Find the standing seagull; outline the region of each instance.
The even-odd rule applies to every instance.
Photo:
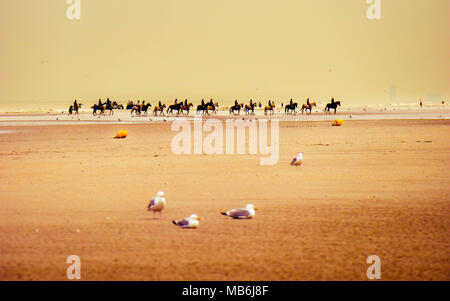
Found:
[[[157,193],[156,197],[155,197],[152,199],[147,207],[148,210],[153,212],[153,219],[154,217],[155,211],[159,212],[160,214],[160,219],[161,217],[161,213],[165,206],[166,201],[165,200],[164,196],[164,192],[161,191]]]
[[[244,208],[234,209],[232,209],[226,212],[221,212],[222,215],[225,215],[231,217],[235,219],[249,219],[254,217],[256,212],[254,211],[259,209],[253,206],[255,205],[249,204]]]
[[[303,155],[300,151],[295,158],[294,158],[290,164],[292,166],[296,166],[296,167],[300,166],[303,162]]]
[[[191,229],[197,228],[198,227],[200,218],[195,214],[192,214],[192,215],[186,218],[179,220],[175,221],[171,221],[174,222],[172,223],[182,228]]]

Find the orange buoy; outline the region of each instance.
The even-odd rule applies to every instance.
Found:
[[[341,119],[337,119],[333,122],[332,126],[342,126],[343,125],[343,121]]]
[[[113,138],[118,139],[122,139],[127,137],[128,133],[127,131],[121,130],[123,131],[119,131],[117,132],[115,137]]]

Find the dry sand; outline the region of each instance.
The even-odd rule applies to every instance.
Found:
[[[80,255],[82,280],[366,280],[367,256],[374,254],[381,258],[382,280],[450,280],[449,242],[450,210],[450,120],[371,120],[365,121],[346,121],[341,128],[331,127],[329,122],[280,122],[280,161],[274,166],[259,166],[259,155],[198,155],[178,156],[171,153],[170,142],[175,133],[170,131],[170,123],[111,125],[10,126],[0,128],[0,177],[0,280],[66,280],[67,256]],[[219,214],[220,210],[242,206],[251,202],[260,208],[253,220],[232,220]],[[153,220],[145,208],[149,200],[159,189],[166,192],[167,206],[161,219]],[[171,224],[171,220],[187,216],[193,213],[203,217],[197,230],[182,230]],[[289,167],[290,159],[299,151],[304,151],[305,163],[299,168]],[[130,137],[123,140],[111,139],[116,130],[127,129]]]

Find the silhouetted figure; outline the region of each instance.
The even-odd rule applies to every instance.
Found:
[[[292,107],[293,104],[293,100],[291,98],[290,100],[290,104]]]
[[[307,100],[307,105],[309,106],[310,105],[309,98]]]
[[[175,106],[178,102],[176,98],[174,104]]]
[[[162,108],[162,104],[160,100],[158,104],[160,108],[161,106]]]
[[[422,109],[423,106],[422,99],[420,99],[420,106]]]
[[[333,105],[335,101],[334,102],[334,98],[333,99],[332,97],[331,102]]]
[[[238,106],[238,102],[239,101],[235,100],[235,106]]]
[[[101,99],[99,99],[98,104],[99,107],[103,106]]]
[[[188,107],[188,103],[187,99],[185,99],[184,104],[187,108]]]
[[[204,98],[203,100],[202,98],[201,105],[204,106],[205,106]]]

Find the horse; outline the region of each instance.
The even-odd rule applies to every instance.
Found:
[[[267,115],[268,110],[270,113],[270,115],[274,115],[274,109],[273,111],[274,106],[271,102],[270,105],[265,107],[264,110],[264,114]]]
[[[181,106],[183,105],[182,103],[178,103],[176,104],[170,105],[168,108],[166,113],[169,114],[173,114],[173,111],[176,110],[177,112],[177,114],[179,114],[181,110]]]
[[[239,116],[241,108],[243,108],[243,103],[239,103],[241,104],[233,105],[232,108],[231,106],[229,111],[231,116],[231,114],[237,115],[235,113],[235,111],[237,111]]]
[[[206,110],[205,110],[207,115],[209,115],[209,110],[210,110],[214,111],[211,113],[217,114],[216,106],[217,107],[219,106],[217,102],[215,103],[214,103],[211,102],[206,105]]]
[[[71,115],[74,111],[78,116],[78,109],[81,108],[82,104],[80,103],[81,104],[74,105],[70,105],[69,110],[69,115]]]
[[[315,107],[316,106],[316,102],[310,102],[309,106],[308,104],[303,104],[301,110],[303,115],[305,109],[306,111],[307,115],[308,113],[308,109],[310,112],[309,114],[313,113],[312,112],[312,107]]]
[[[296,109],[298,105],[298,103],[293,103],[292,105],[290,104],[286,105],[285,108],[285,113],[287,114],[291,114],[295,115],[296,113]]]
[[[205,114],[207,107],[208,106],[204,105],[200,104],[201,105],[198,105],[196,110],[196,114],[200,114],[199,113],[201,110],[202,114]]]
[[[112,105],[113,109],[124,109],[123,105],[122,104],[118,104],[115,100]]]
[[[145,115],[148,115],[148,108],[151,107],[151,104],[149,103],[146,104],[134,105],[131,111],[131,115],[134,113],[132,112],[136,112],[136,115],[141,115],[141,114],[143,111]]]
[[[181,108],[181,113],[184,114],[183,111],[187,111],[187,115],[189,115],[190,108],[194,106],[193,105],[192,103],[188,103],[187,107],[185,104],[182,104],[180,110]]]
[[[113,115],[114,114],[112,104],[110,103],[107,103],[103,104],[104,109],[103,112],[103,113],[107,110],[109,111],[110,115]]]
[[[100,111],[100,114],[103,114],[105,110],[105,108],[102,104],[102,106],[97,105],[99,104],[95,104],[90,108],[93,109],[93,115],[97,115],[97,111]]]
[[[335,101],[337,102],[332,102],[327,104],[324,111],[327,115],[327,113],[331,113],[330,110],[330,109],[334,109],[334,114],[336,114],[337,109],[338,108],[336,107],[341,105],[340,101]]]
[[[251,105],[245,105],[245,106],[244,110],[246,115],[255,115],[254,109],[256,105],[257,104],[252,103]]]
[[[153,112],[155,116],[157,116],[159,111],[160,113],[160,115],[164,115],[164,108],[167,106],[164,104],[162,104],[162,106],[157,105],[157,107],[156,105]]]

